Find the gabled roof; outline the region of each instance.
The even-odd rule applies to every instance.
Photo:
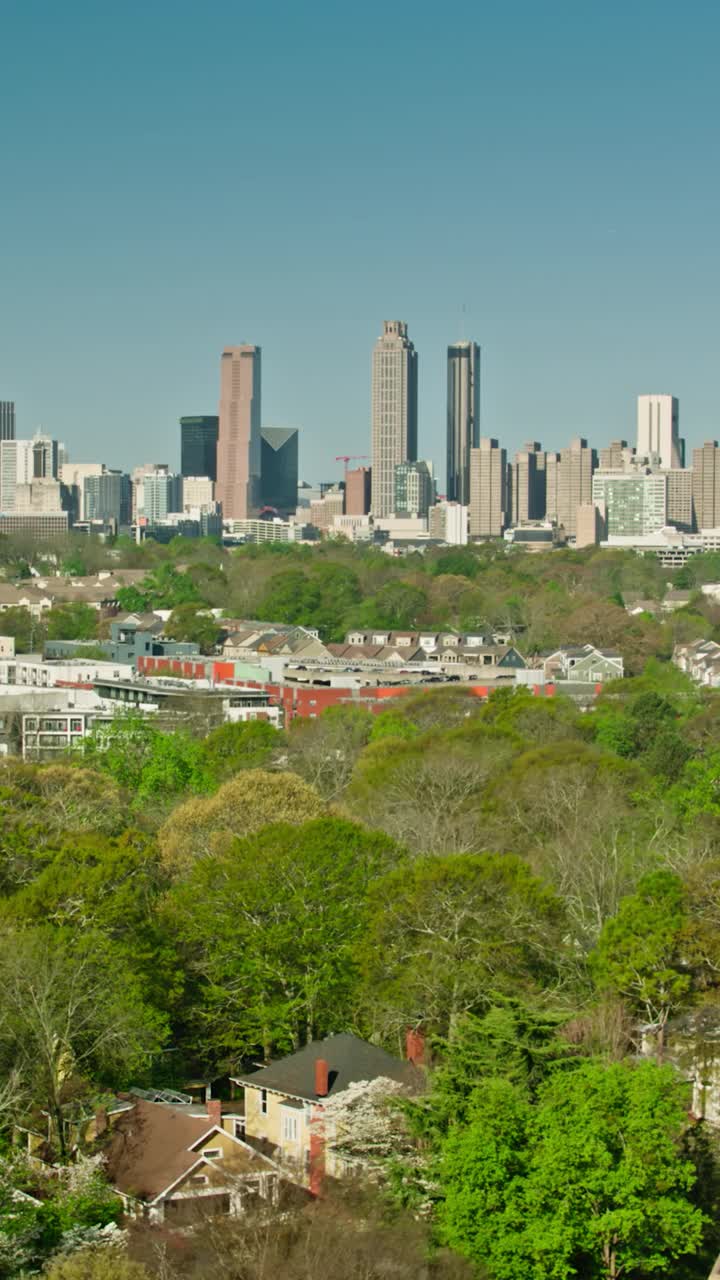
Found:
[[[309,1044],[302,1049],[279,1061],[246,1076],[237,1077],[236,1082],[258,1089],[265,1089],[309,1101],[318,1101],[315,1089],[315,1065],[318,1060],[326,1060],[329,1070],[328,1097],[342,1092],[352,1083],[384,1077],[411,1085],[422,1078],[421,1072],[412,1063],[398,1059],[384,1050],[348,1033],[340,1033]]]
[[[154,1200],[189,1173],[201,1158],[199,1144],[214,1133],[224,1132],[225,1139],[232,1136],[218,1128],[207,1114],[198,1114],[167,1104],[137,1099],[131,1108],[121,1114],[112,1126],[110,1139],[105,1150],[107,1161],[107,1177],[117,1190],[136,1199]],[[238,1139],[232,1139],[238,1150],[233,1157],[233,1174],[241,1174],[246,1171],[264,1171],[274,1167],[271,1162]]]

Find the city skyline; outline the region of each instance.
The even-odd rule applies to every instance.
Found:
[[[720,176],[714,164],[718,90],[713,62],[720,12],[705,6],[690,23],[667,5],[609,3],[591,14],[560,0],[556,22],[530,2],[472,10],[464,17],[463,40],[422,1],[408,23],[400,11],[382,11],[382,40],[373,3],[356,13],[321,4],[277,16],[214,0],[211,9],[127,0],[106,39],[106,15],[84,3],[45,16],[40,39],[31,7],[7,4],[0,15],[0,40],[12,52],[0,86],[0,106],[7,133],[0,259],[0,396],[15,400],[24,435],[40,424],[84,459],[100,445],[109,465],[129,467],[150,439],[153,454],[172,457],[178,417],[217,412],[216,353],[227,343],[252,342],[264,347],[265,425],[302,429],[302,474],[331,478],[333,457],[369,440],[368,356],[382,315],[406,317],[420,358],[418,455],[443,465],[447,345],[472,336],[483,348],[483,433],[502,439],[511,453],[531,437],[557,450],[578,433],[595,440],[632,435],[636,393],[665,388],[681,399],[689,448],[719,433],[714,377],[720,264],[715,249]],[[637,68],[673,66],[673,93],[645,95]],[[387,116],[391,101],[407,124],[401,158]],[[244,120],[242,164],[231,163],[239,120]],[[659,201],[654,173],[673,175]],[[458,119],[475,121],[470,150]],[[177,72],[192,65],[194,90]],[[238,48],[243,58],[242,84],[236,82]]]

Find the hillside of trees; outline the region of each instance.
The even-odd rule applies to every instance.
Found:
[[[720,553],[695,556],[682,570],[666,571],[655,558],[617,550],[558,551],[534,555],[493,543],[393,558],[380,551],[331,541],[313,546],[286,544],[247,545],[229,552],[207,540],[176,539],[165,547],[150,541],[139,546],[120,538],[112,547],[75,538],[45,551],[24,547],[22,540],[0,539],[0,574],[10,581],[31,571],[79,574],[120,567],[147,570],[141,585],[121,591],[121,606],[129,610],[158,608],[174,610],[168,632],[179,639],[196,640],[209,652],[223,629],[201,612],[213,607],[231,618],[253,618],[318,627],[325,641],[341,640],[350,627],[514,629],[526,653],[589,641],[599,646],[623,650],[627,670],[638,675],[649,657],[669,658],[676,642],[718,635],[720,607],[702,595],[702,584],[720,580]],[[44,638],[102,639],[104,625],[89,606],[72,604],[50,610],[40,626],[23,608],[3,612],[4,633],[16,635],[18,651],[40,647]],[[658,605],[670,585],[694,592],[687,606],[671,614],[649,612],[629,617],[623,605],[633,596]]]
[[[395,625],[478,625],[510,618],[524,628],[522,648],[579,640],[618,645],[634,674],[606,688],[592,711],[503,689],[484,706],[459,685],[399,697],[378,716],[347,706],[278,731],[263,723],[220,727],[203,738],[159,731],[132,716],[116,721],[108,746],[89,740],[83,755],[40,766],[7,759],[0,767],[0,1247],[0,1276],[20,1276],[48,1264],[53,1280],[154,1280],[221,1275],[231,1280],[406,1276],[495,1280],[644,1280],[649,1275],[706,1278],[720,1247],[720,1158],[714,1129],[693,1116],[676,1032],[690,1027],[690,1056],[713,1062],[720,1018],[720,692],[699,690],[668,663],[673,640],[714,632],[719,620],[701,593],[665,620],[628,616],[620,601],[629,590],[659,601],[670,579],[655,563],[599,552],[523,558],[484,548],[400,561],[343,548],[222,554],[204,546],[180,562],[160,548],[141,592],[194,582],[202,603],[277,618],[295,611],[333,635],[360,619],[384,616]],[[12,1197],[27,1175],[9,1151],[11,1126],[47,1112],[61,1161],[64,1115],[114,1090],[133,1085],[182,1086],[189,1078],[223,1076],[332,1032],[347,1029],[401,1054],[407,1027],[422,1028],[431,1054],[426,1094],[386,1105],[387,1141],[364,1153],[360,1119],[349,1155],[376,1172],[348,1199],[330,1198],[269,1234],[229,1223],[200,1233],[179,1252],[137,1225],[115,1250],[58,1250],[68,1236],[80,1246],[115,1219],[99,1169],[78,1169],[78,1186],[21,1215]],[[711,557],[697,557],[692,586],[720,575]],[[165,596],[165,608],[192,604]]]

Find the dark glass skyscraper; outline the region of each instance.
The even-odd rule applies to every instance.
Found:
[[[447,499],[467,506],[470,501],[470,450],[479,447],[480,435],[480,348],[474,341],[463,341],[448,347],[447,428]]]
[[[15,440],[15,406],[14,402],[8,401],[0,401],[0,441],[5,440]]]
[[[261,433],[261,497],[262,505],[272,507],[283,513],[290,513],[296,510],[298,498],[298,444],[299,434],[297,429],[283,428],[262,428]]]
[[[209,416],[182,417],[180,421],[181,435],[181,476],[206,476],[214,482],[217,478],[217,449],[219,421],[218,416]]]

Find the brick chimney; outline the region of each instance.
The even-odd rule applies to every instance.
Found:
[[[95,1112],[95,1137],[98,1138],[108,1129],[108,1118],[106,1109],[103,1107],[98,1107]]]
[[[417,1066],[425,1065],[425,1038],[423,1033],[417,1028],[409,1028],[406,1032],[406,1057],[408,1061]]]
[[[213,1099],[211,1098],[207,1100],[207,1108],[208,1116],[212,1124],[222,1128],[222,1103],[220,1099]]]
[[[317,1059],[315,1063],[315,1092],[317,1097],[327,1097],[329,1090],[329,1069],[328,1062],[323,1059]]]

